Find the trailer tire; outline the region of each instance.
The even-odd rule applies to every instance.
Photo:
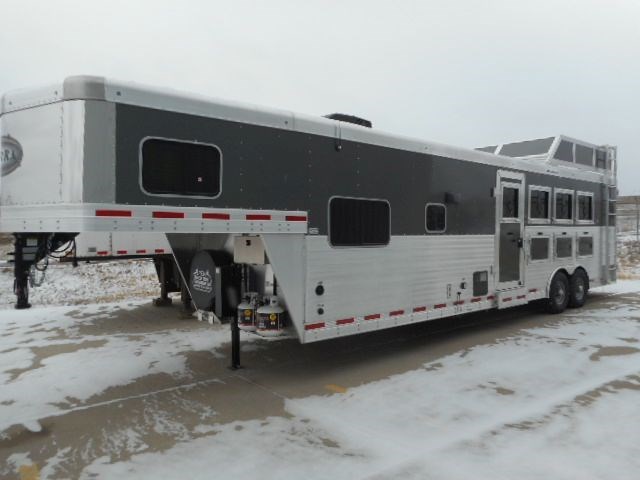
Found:
[[[566,274],[562,272],[557,272],[554,276],[550,284],[549,291],[549,295],[547,302],[546,309],[548,313],[555,314],[561,313],[565,310],[569,303],[570,291],[570,285]]]
[[[573,308],[580,308],[585,304],[587,295],[589,288],[589,282],[588,277],[585,271],[581,269],[579,269],[574,272],[570,279],[569,294],[569,306]]]

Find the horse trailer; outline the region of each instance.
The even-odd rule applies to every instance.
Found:
[[[54,86],[5,94],[1,105],[2,165],[0,231],[14,234],[17,306],[27,306],[29,268],[80,233],[91,232],[165,235],[183,284],[187,286],[194,306],[203,316],[234,317],[244,327],[268,334],[286,329],[306,343],[479,311],[544,301],[552,312],[583,305],[589,287],[616,281],[615,207],[616,187],[616,147],[597,145],[560,135],[475,149],[460,148],[379,132],[361,118],[338,114],[318,118],[94,77],[76,76]]]

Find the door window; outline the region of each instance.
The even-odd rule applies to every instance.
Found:
[[[519,188],[503,186],[502,211],[502,218],[519,218]]]

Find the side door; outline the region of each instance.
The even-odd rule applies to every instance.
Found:
[[[524,236],[525,178],[524,174],[499,170],[497,175],[496,196],[496,243],[497,289],[502,290],[520,287],[524,284]]]

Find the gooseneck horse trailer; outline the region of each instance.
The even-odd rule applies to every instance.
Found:
[[[552,313],[583,305],[589,287],[616,280],[615,204],[616,188],[616,148],[558,136],[474,149],[459,148],[388,134],[372,129],[369,122],[343,114],[315,117],[256,107],[94,77],[69,77],[59,85],[5,94],[1,106],[2,164],[0,231],[14,233],[17,306],[28,306],[28,277],[30,268],[82,232],[125,232],[166,235],[176,265],[174,282],[186,285],[194,306],[203,316],[236,318],[241,327],[267,335],[287,329],[305,343],[473,312],[543,300]]]

